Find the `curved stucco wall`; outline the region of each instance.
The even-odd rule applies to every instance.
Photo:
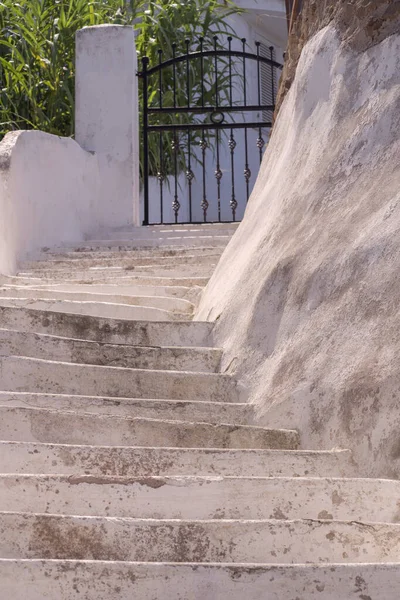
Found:
[[[392,35],[362,52],[344,43],[334,23],[318,32],[304,47],[294,80],[281,108],[257,183],[243,221],[224,254],[202,298],[197,317],[216,321],[216,339],[225,349],[225,369],[236,373],[249,388],[251,401],[257,405],[260,421],[271,426],[295,427],[301,431],[303,446],[316,448],[351,447],[361,473],[400,477],[400,35]]]
[[[0,274],[14,274],[18,261],[25,258],[28,254],[45,246],[54,246],[59,244],[81,241],[86,235],[96,232],[100,226],[101,214],[99,210],[100,186],[99,166],[97,157],[85,151],[72,139],[62,138],[37,131],[24,131],[7,134],[0,146]]]

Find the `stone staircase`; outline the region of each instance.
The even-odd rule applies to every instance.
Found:
[[[103,240],[91,240],[77,248],[46,249],[15,277],[1,279],[0,300],[0,598],[6,600],[304,600],[398,600],[400,593],[400,485],[398,481],[357,479],[347,450],[301,451],[298,432],[256,426],[251,405],[246,402],[246,391],[230,376],[220,372],[222,350],[213,346],[213,324],[190,321],[197,301],[235,227],[231,225],[156,227],[115,231]]]

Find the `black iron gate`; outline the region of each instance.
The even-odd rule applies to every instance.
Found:
[[[283,68],[275,59],[274,48],[255,41],[255,52],[251,52],[245,39],[238,41],[239,49],[235,49],[233,37],[228,36],[224,47],[215,36],[209,49],[201,37],[195,44],[185,39],[185,51],[178,55],[176,43],[173,47],[173,57],[163,61],[163,52],[158,50],[158,63],[152,66],[147,56],[142,57],[142,69],[138,74],[142,82],[142,129],[143,141],[141,163],[144,203],[143,224],[170,223],[227,222],[237,220],[238,204],[247,201],[260,164],[273,116],[277,83],[277,69]],[[237,173],[238,151],[242,170],[241,184]],[[250,168],[257,155],[257,168]],[[238,149],[238,135],[242,131],[241,140]],[[209,178],[211,167],[213,178]]]

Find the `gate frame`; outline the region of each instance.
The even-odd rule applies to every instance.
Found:
[[[214,49],[203,50],[204,39],[199,37],[200,51],[189,52],[190,40],[186,40],[187,52],[176,57],[176,44],[173,44],[173,57],[161,62],[162,51],[159,50],[160,62],[149,69],[149,59],[146,55],[141,58],[142,68],[137,74],[143,85],[143,156],[144,217],[142,225],[149,225],[149,133],[171,131],[177,132],[182,131],[188,132],[193,131],[221,130],[230,129],[233,148],[228,144],[231,149],[231,156],[236,145],[232,135],[233,129],[244,129],[246,133],[246,163],[244,173],[247,185],[247,191],[251,174],[247,162],[247,128],[259,128],[259,136],[257,144],[260,155],[260,164],[265,143],[260,130],[273,127],[271,121],[228,123],[213,121],[213,116],[225,113],[231,114],[237,112],[275,112],[275,68],[282,70],[283,66],[272,58],[274,47],[269,47],[271,58],[260,55],[261,42],[256,41],[256,54],[246,51],[247,39],[241,38],[242,50],[232,50],[232,36],[227,37],[228,49],[218,48],[218,36],[214,36]],[[202,66],[204,58],[213,58],[217,68],[218,58],[229,58],[229,71],[230,101],[229,105],[220,105],[218,101],[218,70],[215,68],[215,77],[216,101],[214,105],[205,105],[203,95],[201,106],[192,106],[189,98],[186,106],[176,105],[176,76],[175,65],[186,62],[187,68],[191,60],[200,60]],[[169,107],[162,107],[162,92],[161,87],[159,92],[160,106],[156,107],[149,106],[149,99],[148,88],[150,76],[159,73],[161,86],[161,72],[167,67],[173,67],[174,105]],[[189,113],[196,114],[210,114],[211,123],[149,125],[149,115],[172,113],[179,114]],[[241,58],[243,62],[243,79],[244,101],[243,105],[232,104],[232,58]],[[247,88],[246,73],[246,60],[257,61],[258,104],[248,105],[246,101]],[[264,105],[260,102],[262,97],[261,82],[261,64],[271,66],[272,97],[274,101],[273,105]],[[178,224],[178,214],[180,206],[177,194],[177,169],[175,165],[175,198],[173,204],[175,215],[175,224]],[[233,194],[230,202],[234,218],[230,222],[235,222],[235,213],[237,205],[233,190]],[[208,202],[204,194],[202,205],[204,216],[204,222],[209,222],[206,217]],[[181,223],[193,223],[190,206],[190,220]],[[219,190],[220,183],[216,170],[217,183]],[[205,178],[203,163],[203,189]],[[159,174],[162,187],[163,174]],[[174,148],[175,156],[180,148]],[[163,215],[161,210],[161,224],[163,224]],[[189,177],[189,188],[191,191],[191,181]],[[221,222],[220,211],[218,222]]]

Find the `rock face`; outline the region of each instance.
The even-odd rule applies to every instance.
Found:
[[[292,26],[292,33],[289,37],[286,59],[277,102],[278,110],[285,96],[293,81],[302,49],[309,39],[328,24],[334,25],[343,43],[356,51],[363,51],[380,42],[390,35],[397,33],[399,29],[399,22],[400,0],[328,0],[302,0],[302,11]]]
[[[262,424],[299,428],[304,446],[315,448],[350,447],[362,475],[400,477],[400,160],[400,1],[376,1],[368,2],[308,2],[303,8],[303,41],[308,39],[296,68],[293,39],[285,76],[290,88],[282,104],[258,180],[242,224],[225,251],[201,301],[197,317],[216,321],[217,343],[225,347],[224,369],[236,373],[248,387]],[[313,10],[318,12],[320,21],[314,28],[330,23],[315,34],[310,21]],[[322,12],[332,4],[329,15]]]

